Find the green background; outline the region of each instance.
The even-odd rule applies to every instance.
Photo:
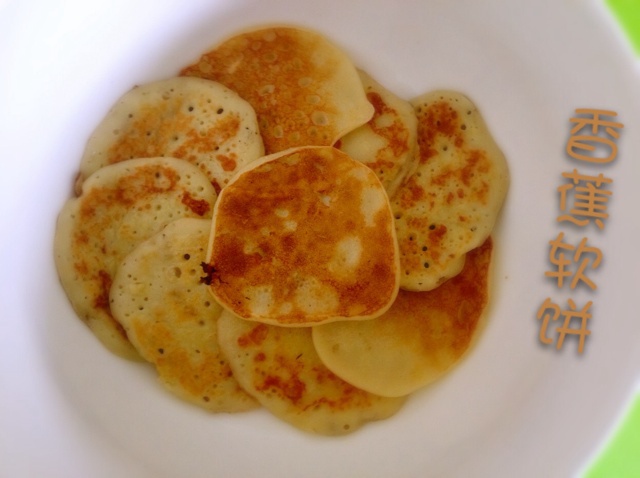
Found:
[[[611,439],[589,467],[585,473],[583,478],[640,478],[640,394],[637,394],[625,414],[621,423]],[[604,0],[628,39],[638,59],[640,62],[640,0]]]

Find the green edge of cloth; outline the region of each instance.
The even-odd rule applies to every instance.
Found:
[[[630,42],[636,54],[640,56],[640,0],[605,0],[605,2]]]
[[[584,475],[584,478],[640,478],[640,395],[636,395],[625,415],[620,426],[602,452],[594,461]]]

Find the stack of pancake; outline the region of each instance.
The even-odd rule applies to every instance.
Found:
[[[120,99],[90,137],[75,184],[76,195],[65,204],[59,216],[55,240],[55,256],[60,279],[74,309],[106,347],[120,356],[153,363],[164,386],[181,398],[214,412],[241,412],[261,406],[299,429],[326,435],[349,434],[367,422],[386,418],[398,412],[410,394],[439,378],[457,364],[473,342],[488,304],[493,229],[508,188],[507,164],[472,101],[456,91],[432,91],[411,101],[401,99],[354,65],[344,51],[317,32],[294,27],[268,27],[240,33],[220,43],[173,78],[135,87]]]

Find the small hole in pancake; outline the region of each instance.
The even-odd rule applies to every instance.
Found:
[[[427,246],[423,246],[422,249],[422,251],[427,251],[428,249],[428,247]]]
[[[189,112],[191,112],[195,109],[194,108],[193,106],[189,106],[188,109]]]
[[[328,117],[324,112],[320,111],[316,111],[312,113],[311,118],[312,122],[316,125],[321,126],[327,125],[329,123],[329,119]]]
[[[426,262],[423,264],[424,268],[429,268],[429,264],[430,263]]]
[[[187,254],[183,254],[185,255],[183,256],[185,260],[189,260],[190,258],[190,254],[186,253]]]
[[[225,111],[224,110],[223,108],[220,108],[217,110],[217,114],[221,114]]]
[[[430,230],[435,230],[436,227],[435,224],[431,224],[429,227]]]
[[[163,348],[159,348],[158,351],[158,353],[163,354],[164,354],[164,350]]]
[[[461,127],[462,130],[466,130],[467,126],[466,128],[466,124],[462,124]]]

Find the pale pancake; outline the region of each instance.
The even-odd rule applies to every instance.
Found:
[[[275,154],[256,161],[239,173],[220,194],[214,210],[213,227],[207,262],[207,281],[220,304],[243,318],[287,326],[303,326],[344,319],[365,319],[375,317],[388,309],[397,295],[399,280],[399,259],[393,219],[387,196],[380,182],[370,169],[333,147],[306,147]]]
[[[137,246],[120,264],[113,280],[110,296],[111,313],[124,328],[129,339],[144,359],[155,365],[161,382],[169,390],[181,398],[214,412],[239,412],[257,407],[257,402],[244,391],[233,377],[231,370],[220,350],[217,338],[217,321],[223,309],[212,298],[206,286],[199,281],[202,274],[201,264],[205,259],[211,225],[211,220],[184,218],[170,223],[163,230]]]
[[[417,122],[416,115],[412,106],[409,102],[400,98],[376,81],[367,73],[359,71],[367,98],[374,107],[375,112],[370,121],[340,139],[336,145],[341,150],[370,167],[377,175],[390,196],[394,194],[400,185],[415,169],[418,163],[417,148]]]
[[[315,351],[311,336],[311,328],[290,328],[254,323],[240,319],[225,310],[219,320],[219,340],[236,378],[245,390],[252,395],[268,410],[277,417],[302,430],[323,435],[340,435],[353,432],[367,422],[388,418],[399,410],[404,402],[404,398],[383,398],[356,388],[331,373],[321,362]]]
[[[237,92],[252,105],[256,111],[267,154],[274,153],[291,147],[311,145],[331,145],[343,135],[368,121],[373,113],[373,108],[366,99],[362,85],[355,68],[346,54],[321,34],[308,30],[289,27],[269,27],[243,33],[233,36],[202,56],[198,61],[182,70],[181,75],[195,76],[217,81]]]
[[[391,199],[401,256],[401,287],[408,290],[431,290],[462,270],[465,253],[482,244],[492,231],[508,189],[509,175],[505,158],[493,139],[477,109],[468,98],[457,92],[437,91],[421,96],[413,101],[418,119],[418,138],[420,157],[418,168]]]
[[[216,82],[195,78],[172,78],[135,87],[120,98],[93,133],[88,142],[80,166],[80,182],[101,167],[128,159],[151,157],[173,157],[186,160],[200,168],[219,191],[241,167],[264,154],[264,150],[255,113],[250,105],[231,90]]]
[[[194,166],[184,161],[171,158],[150,158],[129,160],[102,168],[84,181],[81,195],[68,201],[62,209],[58,218],[54,245],[56,265],[62,285],[78,315],[110,350],[123,357],[132,358],[138,357],[121,326],[111,316],[109,304],[109,292],[113,277],[121,260],[141,242],[150,237],[170,222],[181,217],[193,217],[210,218],[216,194],[209,180]]]
[[[360,322],[337,322],[313,328],[313,339],[316,350],[325,365],[343,379],[362,389],[383,396],[405,396],[440,378],[456,364],[470,347],[477,333],[479,322],[486,308],[488,297],[488,279],[492,248],[490,237],[481,247],[468,253],[465,267],[461,273],[434,290],[425,292],[414,292],[401,290],[392,308],[385,314],[373,320]]]

